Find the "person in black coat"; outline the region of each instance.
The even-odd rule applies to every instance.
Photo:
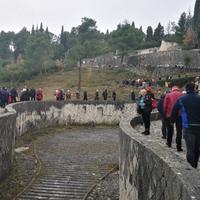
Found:
[[[35,101],[36,91],[34,88],[31,88],[29,92],[30,99],[31,101]]]
[[[117,95],[115,90],[113,90],[112,95],[113,102],[114,101],[116,101],[116,95]]]
[[[180,112],[181,114],[183,129],[183,135],[185,140],[187,152],[186,158],[187,156],[187,160],[191,165],[192,167],[197,168],[200,155],[200,96],[195,93],[195,84],[193,83],[188,83],[186,86],[186,91],[187,93],[179,98],[175,104],[172,111],[171,118],[171,122],[175,122],[178,117],[178,113]]]
[[[140,96],[138,102],[138,106],[140,110],[140,114],[142,115],[143,123],[144,121],[145,131],[141,133],[148,136],[150,133],[150,120],[152,109],[152,100],[150,96],[148,95],[146,90],[144,89],[143,88],[140,92]]]
[[[13,87],[10,91],[11,96],[13,100],[13,102],[17,102],[16,98],[18,97],[18,94],[16,89],[14,88]]]
[[[163,106],[164,102],[165,94],[162,94],[159,100],[158,99],[157,109],[159,112],[161,117],[162,125],[161,129],[162,131],[162,138],[165,139],[166,139],[167,133],[166,119],[164,114],[164,110]]]
[[[28,90],[24,88],[21,93],[20,100],[21,101],[29,101],[30,100],[29,95],[29,91]]]
[[[83,101],[87,101],[88,99],[87,91],[84,91],[83,94]]]
[[[102,94],[104,100],[106,101],[107,99],[108,94],[107,89],[105,89]]]
[[[133,89],[131,92],[131,101],[135,101],[135,93]]]

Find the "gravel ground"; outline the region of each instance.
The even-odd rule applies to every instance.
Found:
[[[90,194],[87,199],[88,200],[119,200],[119,171],[116,171],[108,176],[98,184],[97,185],[94,189]]]
[[[9,200],[14,198],[19,192],[23,190],[23,189],[31,180],[36,170],[37,166],[37,161],[34,157],[30,152],[26,152],[22,153],[16,153],[15,156],[13,168],[10,175],[7,178],[0,182],[0,199],[3,200]]]

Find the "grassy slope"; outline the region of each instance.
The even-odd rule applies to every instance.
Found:
[[[139,78],[126,69],[122,69],[116,68],[114,69],[82,69],[82,74],[81,89],[82,91],[87,90],[89,98],[93,100],[96,89],[99,89],[100,93],[107,87],[110,96],[113,89],[117,90],[117,96],[122,100],[127,100],[131,89],[130,87],[125,87],[121,85],[122,80],[131,78],[132,79]],[[19,86],[20,90],[25,84],[28,88],[32,87],[37,88],[41,87],[44,91],[45,96],[45,100],[54,99],[54,93],[57,88],[70,89],[74,92],[77,88],[78,82],[78,69],[72,69],[66,72],[59,72],[51,75],[43,76],[39,76],[33,79],[34,80],[27,81],[23,84]]]

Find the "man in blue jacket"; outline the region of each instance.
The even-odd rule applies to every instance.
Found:
[[[199,158],[200,154],[200,96],[198,96],[195,92],[195,84],[193,83],[188,83],[186,86],[186,91],[187,93],[183,96],[179,98],[173,108],[171,118],[174,122],[177,117],[179,112],[181,113],[183,128],[184,139],[185,139],[187,151],[187,160],[191,165],[192,167],[197,168]]]

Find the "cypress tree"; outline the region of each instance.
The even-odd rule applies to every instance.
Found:
[[[161,42],[164,37],[164,28],[161,24],[160,22],[157,27],[154,31],[154,40],[158,42]]]
[[[153,30],[151,26],[148,26],[147,30],[146,41],[152,41],[153,39]]]
[[[35,29],[33,24],[32,27],[31,34],[34,34],[35,33]]]
[[[197,39],[197,44],[199,48],[200,46],[200,0],[196,0],[194,11],[193,22],[193,26],[195,33],[196,31]]]
[[[41,22],[39,30],[39,32],[42,32],[40,33],[44,32],[43,26],[42,22]]]
[[[64,27],[63,25],[61,29],[60,40],[60,44],[64,45],[63,44],[63,40],[64,32]]]

